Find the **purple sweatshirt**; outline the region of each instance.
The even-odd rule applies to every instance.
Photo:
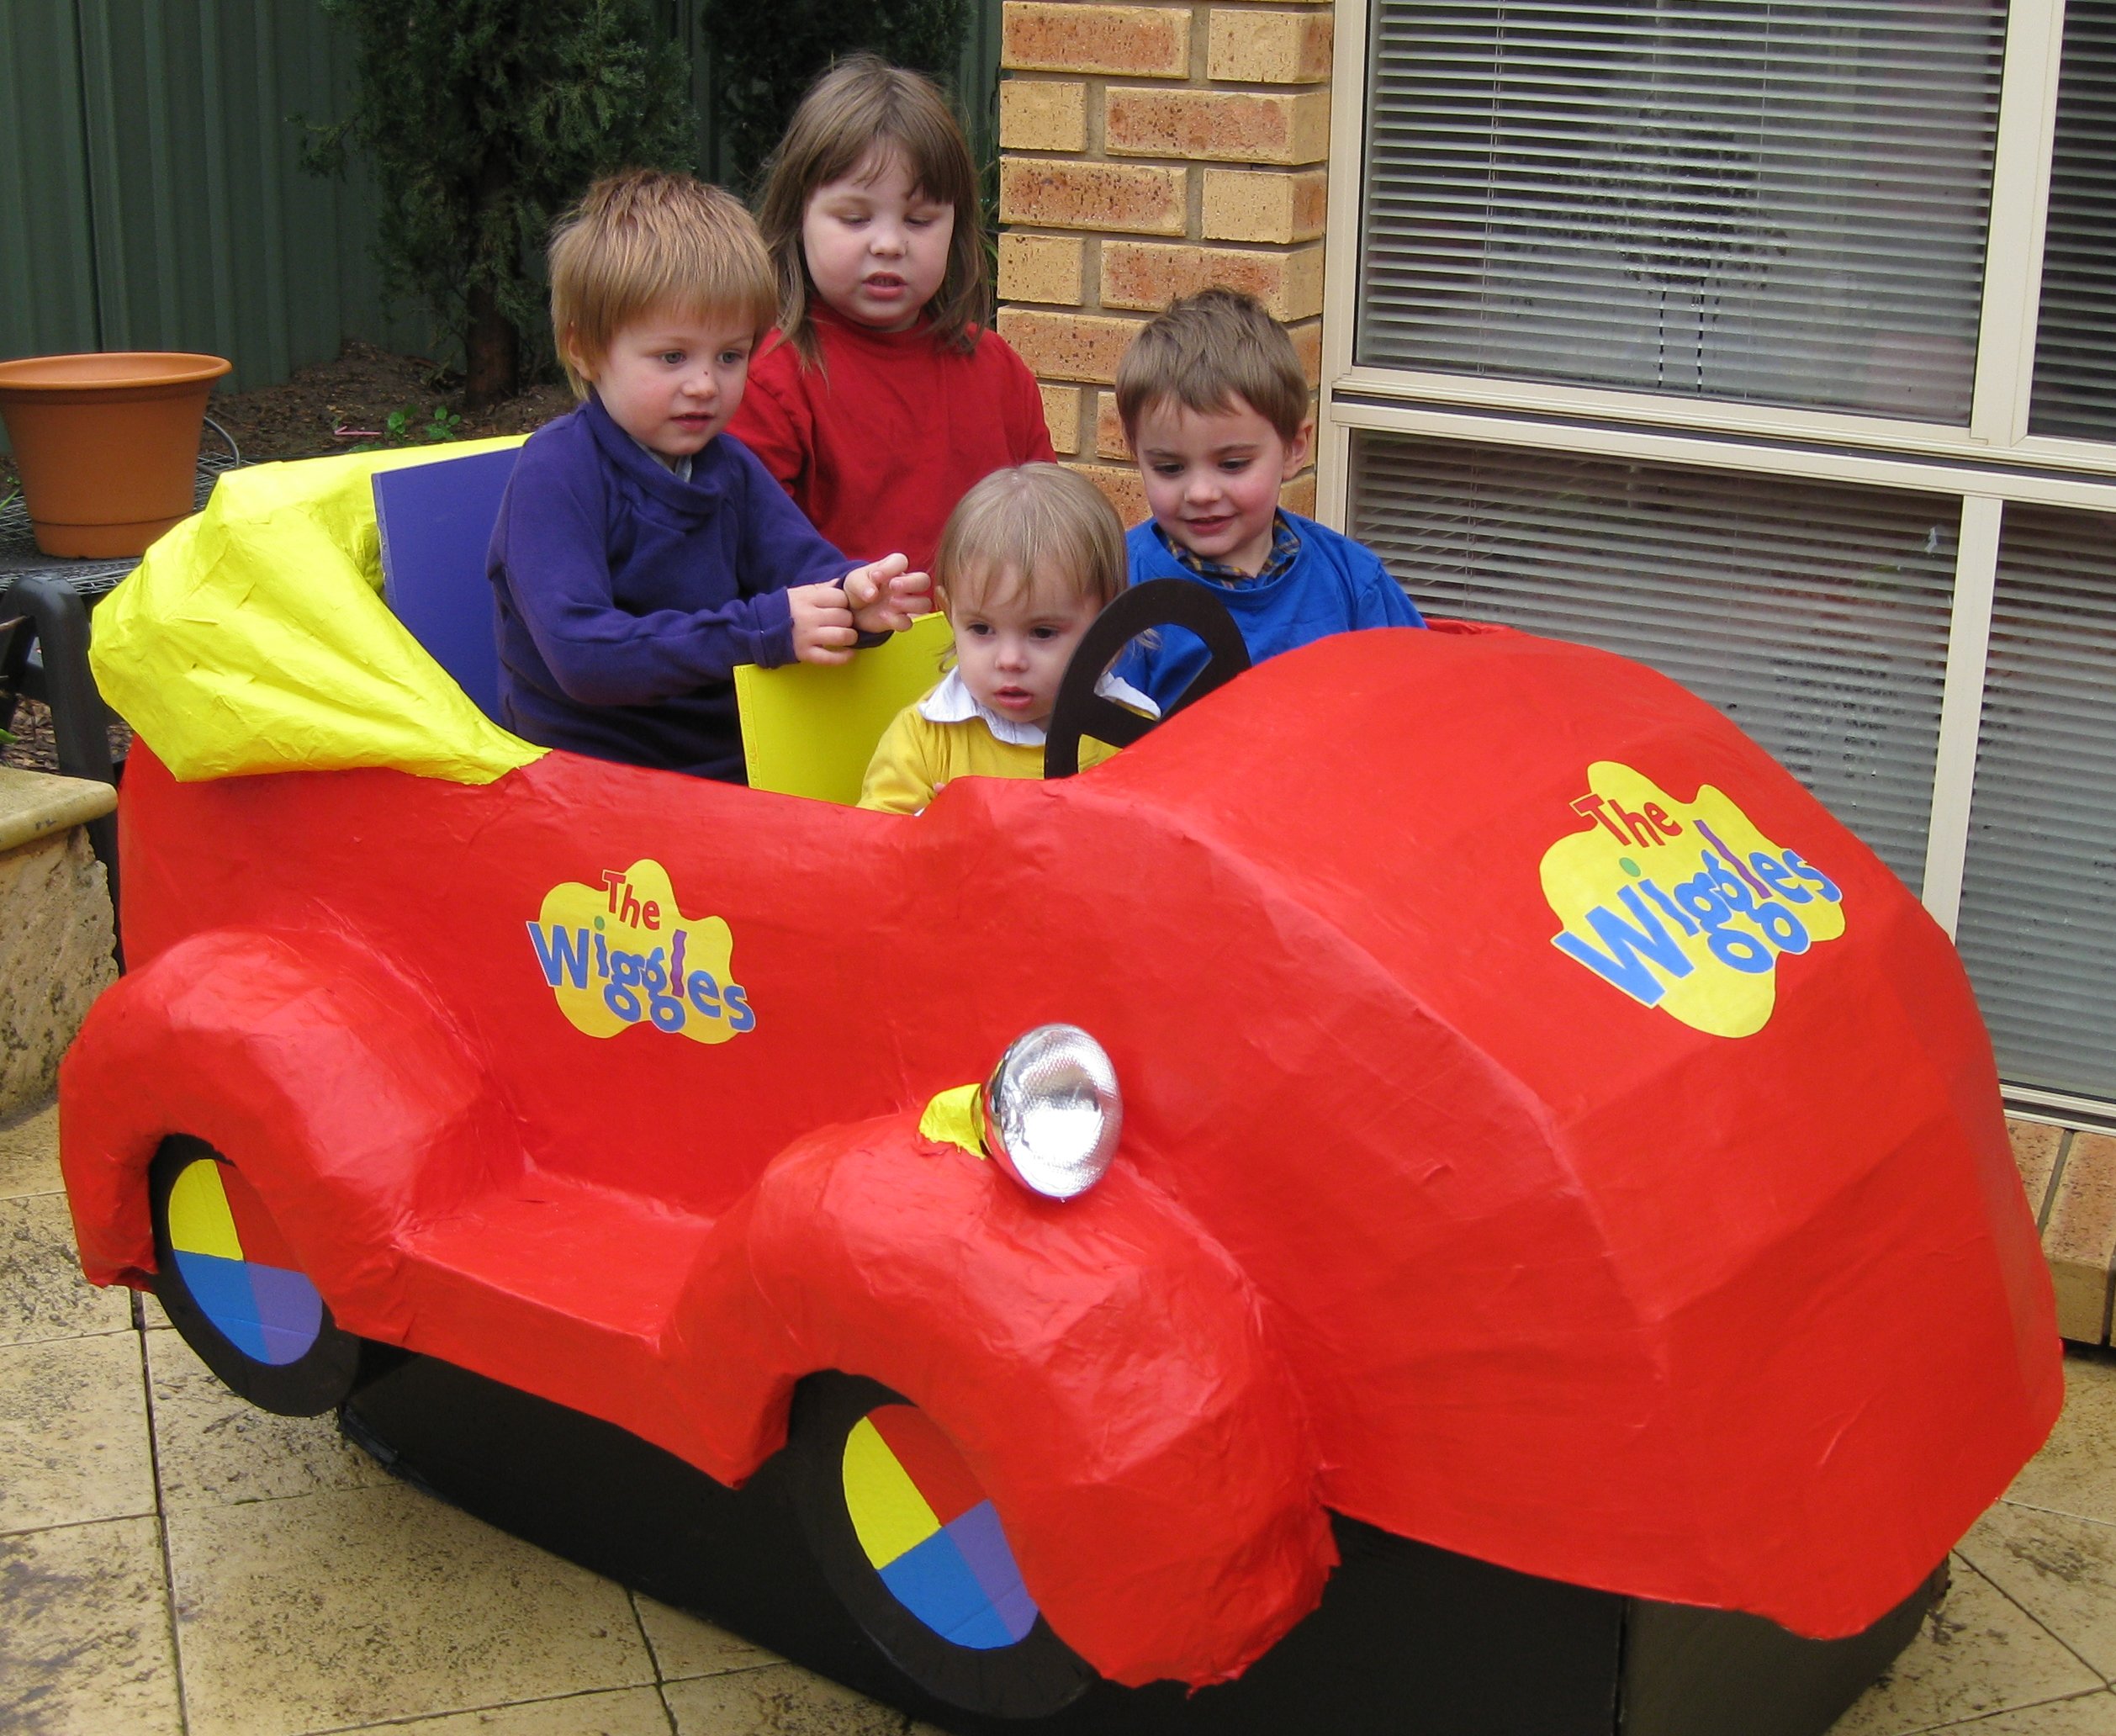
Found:
[[[495,592],[502,723],[526,740],[595,757],[740,782],[746,777],[731,670],[742,662],[774,666],[793,659],[788,586],[837,580],[854,566],[818,534],[749,449],[723,433],[694,457],[690,480],[678,478],[625,433],[592,394],[579,408],[535,432],[522,448],[500,507],[487,560]]]

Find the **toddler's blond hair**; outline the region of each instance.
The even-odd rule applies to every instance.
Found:
[[[1113,506],[1092,481],[1056,463],[1034,463],[995,471],[969,489],[948,520],[934,556],[934,579],[947,612],[981,606],[1026,588],[1038,599],[1087,600],[1103,607],[1126,587],[1127,569],[1124,527]]]

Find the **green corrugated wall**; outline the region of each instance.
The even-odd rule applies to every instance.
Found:
[[[320,124],[336,117],[351,87],[351,44],[309,0],[0,0],[0,357],[104,348],[198,349],[230,358],[233,389],[275,383],[298,368],[334,357],[346,336],[418,352],[433,350],[436,340],[421,310],[385,306],[373,255],[373,193],[357,166],[342,183],[301,172],[295,114]],[[976,0],[960,78],[980,151],[988,156],[998,60],[999,0]],[[700,169],[718,172],[710,48],[699,27],[700,0],[659,0],[661,22],[690,53],[701,126]]]

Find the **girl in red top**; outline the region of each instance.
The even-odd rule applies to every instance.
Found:
[[[927,569],[950,511],[971,485],[997,468],[1055,458],[1034,376],[1003,340],[976,322],[987,313],[986,251],[973,163],[964,136],[938,88],[920,75],[859,55],[828,71],[804,98],[773,160],[759,220],[777,273],[780,324],[751,367],[746,397],[728,430],[759,458],[827,539],[851,558],[902,550],[916,570]]]

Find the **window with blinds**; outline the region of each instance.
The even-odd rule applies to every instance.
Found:
[[[2106,515],[2012,505],[2005,513],[1957,940],[1997,1047],[2002,1072],[2010,1082],[2080,1096],[2116,1100],[2116,927],[2109,907],[2116,894],[2116,519]]]
[[[1362,432],[1355,440],[1350,523],[1427,612],[1497,622],[1619,652],[1653,665],[1717,706],[1780,760],[1914,890],[1923,877],[1960,513],[1955,499]]]
[[[2116,0],[2068,0],[2066,14],[2030,422],[2033,433],[2116,441]]]
[[[2004,24],[2003,1],[1604,0],[1602,3],[1465,5],[1377,0],[1372,13],[1364,242],[1356,356],[1362,363],[1853,411],[1960,424],[1969,415]]]

